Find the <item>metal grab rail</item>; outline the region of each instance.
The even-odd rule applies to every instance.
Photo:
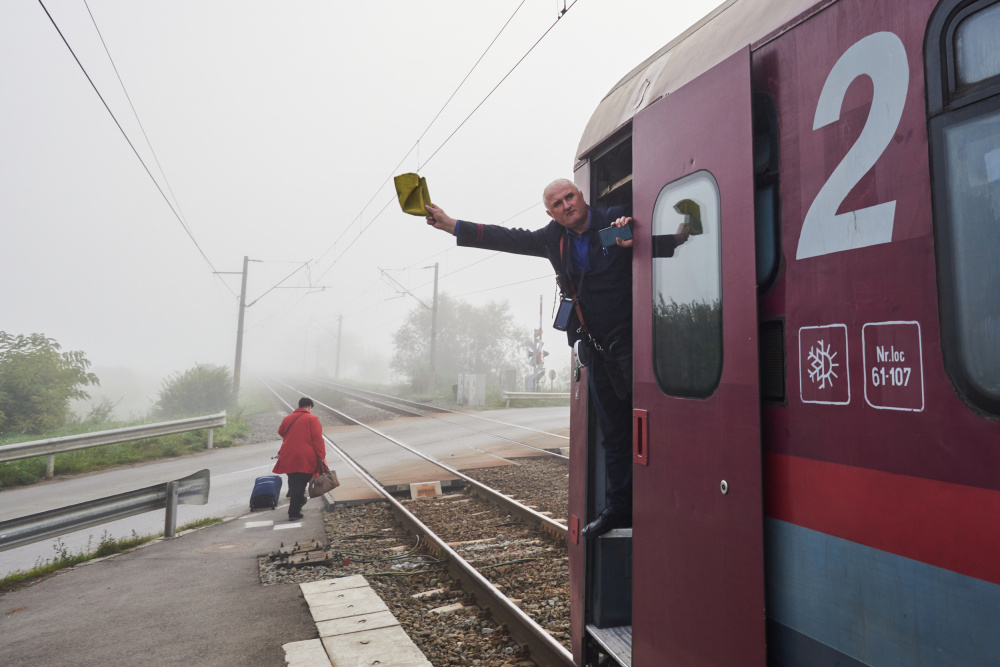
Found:
[[[88,433],[26,442],[0,446],[0,462],[48,455],[46,477],[52,477],[54,472],[54,454],[75,450],[197,430],[209,429],[206,450],[213,447],[213,429],[226,426],[226,411],[217,414]]]
[[[165,537],[174,537],[176,530],[176,504],[207,504],[210,487],[210,470],[204,469],[184,478],[128,492],[6,521],[0,523],[0,552],[115,520],[154,510],[166,509]]]

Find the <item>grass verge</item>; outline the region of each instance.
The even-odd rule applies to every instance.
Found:
[[[72,553],[59,539],[53,547],[55,551],[54,557],[38,563],[28,571],[15,571],[0,579],[0,592],[7,592],[29,582],[41,579],[58,571],[91,560],[123,552],[161,537],[163,533],[140,535],[133,531],[130,537],[112,538],[105,530],[94,549],[91,542],[77,553]],[[179,527],[176,531],[181,532],[222,522],[222,518],[210,517],[190,522]]]

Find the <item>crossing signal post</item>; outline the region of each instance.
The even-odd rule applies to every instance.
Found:
[[[545,375],[544,358],[549,355],[548,351],[544,350],[544,344],[541,338],[541,328],[534,330],[533,340],[527,347],[527,352],[531,371],[525,379],[525,390],[536,392],[541,391],[543,382]]]

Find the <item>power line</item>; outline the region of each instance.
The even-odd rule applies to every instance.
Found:
[[[386,178],[378,187],[366,204],[362,207],[361,211],[341,234],[322,254],[317,260],[317,264],[337,244],[350,228],[350,224],[354,223],[372,203],[378,194],[393,177],[399,168],[414,150],[439,117],[481,62],[513,19],[521,9],[527,0],[522,1],[508,19],[445,102],[425,128],[412,147],[408,150]],[[418,171],[420,166],[418,157]]]
[[[579,0],[574,0],[568,6],[561,10],[556,19],[535,42],[509,70],[491,90],[461,122],[446,138],[423,164],[425,167],[455,135],[464,125],[482,106],[513,72],[551,31],[555,26],[563,17]],[[362,229],[344,252],[343,252],[334,259],[330,266],[323,274],[324,277],[348,250],[381,215],[395,198],[394,194],[371,221],[366,225]],[[379,187],[366,206],[362,209],[362,213],[369,204],[374,200],[378,193],[392,177],[391,174]],[[350,228],[350,226],[345,230],[323,254],[321,257],[326,255],[327,252],[338,243],[340,239],[344,236]],[[397,166],[397,170],[399,166],[413,150],[413,148],[411,148]],[[504,29],[513,17],[513,14],[508,21],[504,26]],[[521,6],[520,4],[515,12],[515,14],[520,10]],[[360,219],[361,214],[354,219],[355,220]],[[493,41],[496,42],[496,36]],[[501,33],[504,31],[501,28]],[[454,97],[454,92],[451,96]],[[483,59],[481,55],[480,60]],[[493,42],[489,45],[492,46]],[[478,65],[479,61],[475,64]],[[499,32],[497,36],[499,38]],[[427,130],[423,131],[426,133]],[[417,146],[419,143],[418,139]],[[465,79],[463,79],[464,84]],[[436,121],[437,116],[435,116]]]
[[[458,131],[482,106],[489,98],[527,57],[549,33],[568,11],[575,5],[578,0],[574,0],[569,5],[564,7],[558,14],[557,18],[511,68],[504,76],[454,130],[424,163],[425,167],[433,158],[455,135]],[[378,219],[385,211],[392,202],[397,198],[393,194],[386,202],[375,216],[359,231],[357,235],[340,254],[335,257],[328,268],[323,272],[317,280],[321,282],[340,260],[360,238]],[[320,256],[315,263],[318,263],[340,240],[350,229],[354,222],[362,217],[363,213],[375,198],[379,192],[388,182],[393,177],[390,174],[382,183],[359,214],[355,217],[344,231]],[[486,52],[480,58],[472,68],[474,70],[479,63],[495,42],[496,40],[513,18],[513,14],[487,48]],[[538,204],[534,204],[508,219],[512,219],[535,207]],[[406,154],[393,171],[394,172],[412,152],[412,147]],[[303,295],[291,308],[297,306],[308,295]],[[514,12],[515,16],[524,3],[523,1]],[[454,92],[445,104],[446,107],[449,101],[453,98],[455,93]],[[438,114],[431,123],[432,124],[440,114],[440,110]],[[489,289],[498,289],[505,286],[501,286]],[[423,137],[430,125],[420,137]],[[419,138],[414,146],[419,145]],[[463,82],[468,78],[468,73]]]
[[[104,49],[124,93],[149,149],[163,178],[168,191],[173,199],[182,218],[184,218],[186,224],[186,216],[184,216],[178,199],[170,186],[168,178],[157,156],[129,94],[114,60],[105,41],[87,1],[83,1]]]
[[[560,12],[556,19],[549,27],[529,49],[525,53],[472,111],[439,146],[425,162],[424,165],[430,162],[436,155],[478,110],[492,95],[549,33],[558,23],[569,10],[576,4],[578,0],[574,0],[571,4]]]
[[[545,278],[552,278],[554,274],[545,274],[537,277],[497,286],[456,295],[456,297],[462,297],[503,288],[535,281]]]
[[[45,5],[43,0],[38,0],[40,5],[87,79],[132,150],[173,214],[210,268],[215,273],[216,269],[203,250],[186,224],[164,192],[121,125],[80,60]]]

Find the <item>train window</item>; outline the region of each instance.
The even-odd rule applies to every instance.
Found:
[[[977,11],[959,22],[955,30],[956,75],[959,85],[974,84],[1000,74],[1000,43],[996,38],[1000,33],[1000,4],[995,5]]]
[[[632,205],[632,151],[631,134],[616,143],[606,151],[592,160],[592,192],[594,196],[594,203],[602,208],[618,205]]]
[[[718,184],[708,171],[699,171],[664,186],[658,195],[652,215],[653,250],[652,274],[653,290],[653,359],[655,376],[660,387],[668,395],[696,398],[708,397],[718,385],[721,376],[723,355],[722,340],[720,206]],[[675,248],[675,235],[681,224],[687,224],[690,235],[685,243]]]
[[[1000,293],[995,289],[1000,280],[1000,156],[1000,44],[995,37],[1000,27],[1000,2],[942,2],[929,24],[927,43],[940,49],[927,52],[928,100],[930,119],[930,145],[933,176],[935,231],[938,253],[943,352],[950,376],[963,397],[981,410],[1000,415]],[[934,81],[953,82],[937,90]]]
[[[776,275],[780,253],[778,193],[778,136],[777,113],[773,99],[766,93],[758,91],[753,95],[753,145],[755,196],[754,200],[755,218],[756,276],[757,285],[763,289],[771,283]]]

